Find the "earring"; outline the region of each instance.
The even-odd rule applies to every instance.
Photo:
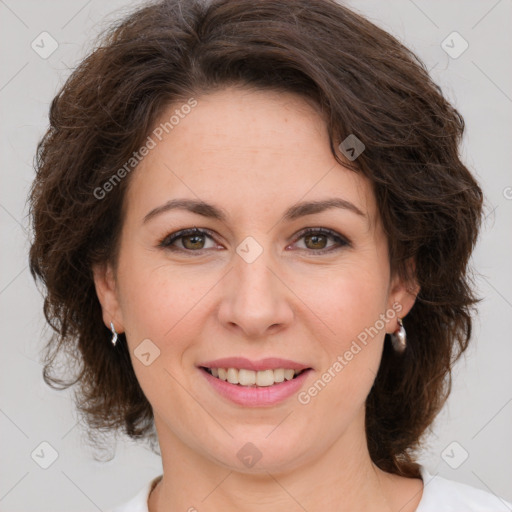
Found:
[[[395,332],[390,335],[391,339],[392,345],[396,352],[402,353],[406,347],[406,333],[405,329],[403,325],[402,319],[398,318],[397,320],[399,325],[399,327]]]
[[[112,333],[113,333],[111,341],[114,346],[115,346],[118,338],[118,334],[116,331],[114,326],[112,322],[110,324]]]

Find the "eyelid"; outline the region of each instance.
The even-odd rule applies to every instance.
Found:
[[[193,228],[186,228],[175,231],[164,236],[158,243],[158,247],[161,247],[168,250],[171,245],[167,244],[165,243],[170,240],[173,242],[183,237],[195,235],[204,235],[210,238],[215,241],[215,236],[214,238],[213,232],[206,228],[198,228],[194,226]],[[203,249],[196,251],[185,251],[188,252],[199,252],[205,249]]]
[[[311,250],[303,249],[306,251],[313,254],[321,254],[326,253],[333,252],[344,247],[352,247],[351,241],[345,236],[333,230],[328,228],[318,227],[308,227],[300,231],[295,237],[293,243],[295,243],[304,237],[310,234],[320,234],[331,238],[337,241],[338,245],[337,247],[325,249]]]
[[[195,253],[200,254],[211,249],[187,250],[173,247],[172,243],[187,236],[198,235],[202,235],[217,243],[216,236],[212,231],[206,228],[198,228],[194,226],[193,228],[185,228],[166,235],[159,241],[158,246],[164,249],[185,253]],[[337,246],[332,248],[312,250],[304,249],[298,249],[313,254],[321,254],[333,252],[344,247],[352,247],[351,241],[344,235],[328,228],[318,227],[308,227],[299,231],[295,236],[292,242],[293,244],[310,234],[320,234],[329,237],[337,242]],[[165,243],[169,241],[171,243]]]

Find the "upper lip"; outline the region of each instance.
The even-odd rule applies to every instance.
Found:
[[[203,362],[197,365],[200,367],[213,368],[229,368],[244,369],[256,371],[260,371],[270,369],[274,370],[282,368],[287,369],[301,370],[311,368],[310,366],[291,360],[274,357],[266,358],[254,361],[241,357],[229,357]]]

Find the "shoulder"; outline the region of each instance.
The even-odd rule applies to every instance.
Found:
[[[424,485],[423,494],[416,512],[457,512],[461,511],[468,512],[512,512],[512,505],[498,496],[491,493],[466,484],[447,479],[437,474],[431,475],[425,467],[421,465],[421,475]]]
[[[106,512],[148,512],[148,499],[152,489],[158,482],[162,477],[161,475],[154,478],[143,487],[128,501],[123,504],[118,506],[115,508]]]

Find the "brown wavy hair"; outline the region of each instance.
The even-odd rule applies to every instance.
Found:
[[[114,349],[110,342],[110,331],[104,325],[91,270],[93,264],[116,261],[124,195],[130,175],[99,200],[95,193],[142,146],[163,111],[170,105],[231,85],[296,93],[314,102],[325,117],[333,154],[339,162],[370,179],[389,244],[390,270],[408,280],[415,279],[421,288],[413,308],[403,322],[408,334],[408,348],[399,356],[386,339],[380,369],[366,402],[366,432],[371,459],[383,470],[405,476],[419,476],[416,458],[422,437],[445,402],[451,387],[451,368],[469,343],[476,299],[468,264],[481,222],[483,196],[478,184],[460,159],[458,149],[464,130],[464,120],[429,76],[424,64],[394,37],[334,0],[213,0],[164,0],[141,7],[108,29],[94,49],[73,72],[51,104],[49,128],[37,147],[36,176],[29,197],[34,236],[29,255],[32,276],[44,283],[44,314],[54,331],[44,349],[44,381],[53,388],[64,389],[74,385],[77,408],[87,421],[89,438],[96,442],[100,432],[122,432],[132,438],[157,444],[152,409],[135,376],[124,334]],[[353,163],[338,157],[334,148],[350,134],[355,134],[367,148]],[[55,374],[57,358],[62,352],[67,358],[65,368],[75,370],[68,381]]]

